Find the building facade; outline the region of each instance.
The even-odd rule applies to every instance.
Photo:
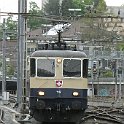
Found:
[[[107,8],[107,12],[113,15],[117,16],[124,17],[124,6],[108,6]]]

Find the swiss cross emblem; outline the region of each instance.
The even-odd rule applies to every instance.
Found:
[[[58,87],[62,87],[63,83],[63,81],[61,80],[56,80],[56,86]]]

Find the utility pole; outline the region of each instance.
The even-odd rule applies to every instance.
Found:
[[[93,101],[94,93],[94,83],[93,70],[93,59],[91,59],[91,73],[92,85],[92,99]]]
[[[93,71],[93,66],[94,54],[94,47],[89,47],[89,54],[91,55],[89,55],[91,62],[91,74],[92,86],[92,99],[93,101],[94,93],[94,84]]]
[[[115,60],[115,68],[114,72],[115,80],[115,102],[117,99],[117,74],[118,76],[117,70],[117,66],[118,62],[117,64],[118,60]]]
[[[2,60],[3,60],[2,65],[2,73],[3,71],[2,78],[2,96],[5,91],[6,93],[6,32],[5,21],[5,17],[3,20],[3,35],[2,48],[3,57]]]
[[[121,92],[122,89],[121,86],[122,88],[121,84],[122,74],[123,73],[119,74],[119,81],[120,79],[119,84],[119,100],[121,100],[122,93]]]
[[[101,63],[99,59],[97,62],[97,77],[98,81],[97,88],[97,95],[101,94],[100,93],[100,90],[99,92],[100,88],[99,80],[100,76],[100,63]]]
[[[18,14],[19,12],[18,19],[18,62],[17,64],[18,68],[17,83],[17,101],[19,105],[20,108],[21,106],[21,111],[22,109],[23,113],[26,108],[25,104],[26,102],[26,86],[27,80],[26,63],[27,65],[26,60],[26,56],[27,58],[26,51],[27,51],[26,46],[26,28],[27,26],[26,21],[26,17],[25,17],[19,13],[26,13],[27,11],[27,0],[18,0]]]
[[[17,103],[20,104],[21,104],[22,100],[21,101],[22,91],[22,87],[21,89],[22,85],[22,81],[21,70],[21,63],[22,65],[21,60],[21,46],[20,48],[21,44],[20,33],[20,29],[21,25],[20,24],[21,20],[21,16],[22,15],[18,14],[18,50],[17,48],[18,52],[17,61],[18,59],[17,63],[18,61],[17,65],[18,69],[17,67]],[[22,1],[18,0],[18,13],[20,13],[21,7],[20,6],[21,2]]]
[[[122,86],[122,82],[121,84],[122,80],[122,76],[123,72],[122,69],[122,65],[119,65],[118,70],[119,83],[119,100],[121,100],[121,98],[122,92],[121,94]],[[121,64],[122,64],[122,63],[121,62]]]

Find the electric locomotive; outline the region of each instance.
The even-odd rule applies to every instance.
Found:
[[[34,119],[40,122],[73,122],[78,123],[82,116],[83,116],[84,112],[87,107],[87,94],[88,82],[87,78],[88,72],[88,59],[85,53],[81,51],[65,50],[66,49],[62,50],[61,49],[57,50],[48,50],[48,47],[47,50],[42,50],[36,51],[31,55],[30,62],[30,103],[29,101],[30,107],[30,112]],[[61,44],[56,44],[58,45],[60,49]],[[63,45],[65,47],[66,47],[64,43]]]

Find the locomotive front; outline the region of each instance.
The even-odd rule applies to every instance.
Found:
[[[32,56],[30,60],[30,110],[32,115],[37,121],[44,122],[78,122],[82,116],[84,112],[87,107],[87,82],[88,64],[88,60],[83,52],[75,51],[71,51],[47,50],[43,50],[41,51],[36,51]]]

